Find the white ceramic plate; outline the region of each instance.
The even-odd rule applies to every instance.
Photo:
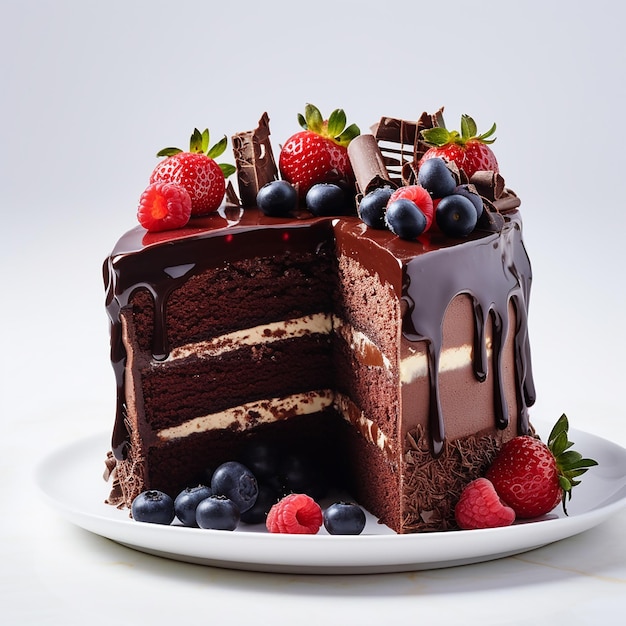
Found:
[[[560,508],[544,519],[496,529],[397,535],[370,517],[363,534],[358,536],[330,536],[322,529],[318,535],[310,536],[270,534],[257,526],[242,527],[235,532],[207,530],[134,522],[128,514],[104,503],[109,487],[102,479],[103,463],[108,444],[108,435],[103,434],[73,443],[51,454],[37,467],[36,479],[41,490],[51,505],[67,520],[87,530],[140,551],[176,560],[229,568],[273,572],[325,574],[378,573],[440,568],[491,560],[527,551],[578,534],[601,523],[626,503],[626,450],[604,439],[573,429],[570,436],[581,453],[598,461],[600,465],[587,472],[568,507],[569,516],[565,517]]]

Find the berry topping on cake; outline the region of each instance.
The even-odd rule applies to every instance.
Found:
[[[455,518],[459,527],[466,530],[507,526],[511,525],[515,519],[515,514],[514,510],[502,502],[493,485],[488,479],[481,477],[471,482],[465,487],[455,508]]]
[[[149,185],[141,195],[137,213],[137,218],[140,224],[149,231],[154,232],[180,228],[187,224],[191,216],[192,204],[189,194],[185,188],[175,183],[161,182],[156,182]]]
[[[351,207],[350,198],[344,189],[338,185],[333,183],[317,183],[308,190],[305,199],[306,208],[315,216],[322,216],[343,215],[348,213]]]
[[[269,532],[274,533],[299,534],[316,534],[322,525],[323,521],[322,511],[318,503],[308,495],[299,493],[294,493],[283,498],[271,508],[267,516],[266,525]]]
[[[408,185],[396,189],[391,195],[388,202],[388,206],[393,202],[399,199],[407,199],[412,201],[424,215],[426,219],[426,225],[425,230],[429,229],[433,221],[434,211],[433,201],[427,190],[420,185]]]
[[[518,436],[506,442],[485,475],[493,484],[497,492],[504,502],[514,510],[518,518],[531,518],[543,515],[551,511],[562,501],[564,511],[567,515],[566,501],[570,499],[572,488],[581,482],[576,479],[597,463],[594,459],[583,458],[581,454],[571,449],[573,443],[568,440],[568,419],[563,414],[550,433],[547,444],[532,436]]]
[[[362,508],[356,504],[351,502],[336,502],[327,508],[323,514],[323,522],[325,527],[329,534],[336,535],[357,535],[361,534],[365,526],[366,520],[365,514]]]
[[[309,189],[316,183],[342,181],[352,186],[354,177],[347,151],[347,147],[351,140],[360,134],[360,129],[354,124],[346,127],[346,113],[341,109],[337,109],[331,113],[328,120],[324,120],[318,108],[307,103],[304,115],[298,114],[298,120],[303,130],[291,136],[282,147],[279,157],[279,167],[282,178],[297,187],[300,199],[304,199]]]
[[[474,185],[470,184],[461,184],[455,188],[453,193],[464,196],[470,200],[476,209],[478,220],[482,216],[484,209],[484,205],[483,201],[481,197],[478,193]]]
[[[201,501],[197,506],[196,511],[196,521],[198,526],[203,529],[222,530],[227,530],[232,531],[236,529],[240,520],[240,512],[236,504],[226,497],[221,495],[213,495]]]
[[[486,133],[478,134],[476,123],[469,115],[461,115],[461,132],[447,130],[443,125],[421,131],[425,142],[431,146],[422,157],[419,163],[420,168],[428,160],[435,157],[440,157],[449,162],[453,162],[470,177],[477,171],[490,171],[499,172],[498,162],[489,145],[496,140],[492,137],[496,129],[495,123]]]
[[[448,167],[445,160],[440,157],[435,157],[426,160],[419,169],[418,173],[417,182],[429,192],[432,198],[436,199],[444,197],[453,193],[457,185],[457,180],[454,174]]]
[[[225,179],[235,172],[235,166],[228,164],[219,164],[214,160],[223,154],[227,145],[227,140],[226,136],[210,148],[210,135],[207,128],[201,133],[198,129],[194,129],[190,142],[190,147],[187,152],[175,147],[164,148],[157,153],[157,157],[167,157],[157,165],[150,176],[150,182],[173,182],[185,188],[191,199],[191,216],[201,215],[216,211],[223,201],[226,187]]]
[[[296,190],[289,182],[282,180],[275,180],[266,184],[258,191],[256,199],[258,208],[266,215],[271,216],[285,216],[297,208],[298,204],[298,195]]]
[[[220,465],[215,471],[211,479],[211,489],[214,494],[225,496],[233,501],[237,506],[240,512],[245,512],[253,506],[256,500],[258,493],[258,485],[255,475],[244,465],[236,461],[229,461]]]
[[[402,239],[409,240],[415,239],[425,231],[427,226],[427,220],[424,214],[414,202],[407,198],[400,198],[389,203],[385,215],[385,221],[390,231]]]
[[[385,221],[385,211],[390,198],[394,190],[390,187],[379,187],[365,195],[358,206],[358,214],[361,220],[369,227],[381,230],[386,228]]]
[[[172,522],[175,516],[174,505],[172,498],[164,492],[153,489],[140,493],[133,501],[131,505],[131,512],[133,517],[136,521],[168,525]]]
[[[477,223],[477,211],[472,201],[460,194],[452,194],[440,200],[435,211],[436,222],[441,231],[448,236],[460,238],[465,237],[473,231]]]

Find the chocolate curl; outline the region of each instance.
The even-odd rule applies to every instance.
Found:
[[[502,194],[504,190],[504,178],[494,171],[484,171],[476,171],[471,177],[469,182],[475,186],[480,195],[492,201],[497,200]]]
[[[255,206],[257,193],[261,187],[279,177],[270,142],[269,117],[266,111],[259,121],[258,126],[255,130],[239,133],[232,136],[232,143],[237,169],[239,192],[243,206]]]
[[[469,180],[475,187],[477,191],[483,198],[486,208],[491,212],[506,213],[519,207],[521,203],[519,199],[514,192],[506,188],[504,178],[498,173],[491,171],[476,171]]]
[[[397,185],[391,181],[381,152],[375,137],[370,134],[364,134],[356,137],[351,141],[347,148],[349,157],[356,180],[358,192],[362,195],[366,195],[373,190],[380,187],[389,186],[396,187]]]

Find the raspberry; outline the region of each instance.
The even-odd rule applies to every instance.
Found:
[[[501,501],[492,483],[487,478],[479,478],[466,485],[455,508],[455,517],[458,525],[462,529],[492,528],[511,525],[515,519],[515,512]]]
[[[174,183],[164,182],[154,182],[147,187],[140,198],[137,215],[139,223],[149,231],[163,231],[182,227],[189,221],[191,213],[191,199],[188,192],[182,187]]]
[[[396,200],[401,199],[408,199],[415,203],[426,217],[426,231],[429,229],[433,221],[434,211],[433,204],[433,200],[427,190],[420,185],[410,185],[399,188],[393,192],[388,201],[387,206]]]
[[[271,508],[267,516],[266,527],[272,533],[305,534],[316,534],[322,525],[323,515],[320,506],[309,495],[296,493],[288,495],[282,499]]]

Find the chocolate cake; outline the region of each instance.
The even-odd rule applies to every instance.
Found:
[[[268,217],[254,206],[224,205],[219,212],[191,220],[185,228],[154,234],[138,226],[120,239],[104,265],[108,315],[111,321],[111,357],[117,381],[117,414],[108,465],[115,477],[109,503],[129,507],[135,495],[150,487],[175,495],[210,467],[237,457],[251,440],[267,441],[322,456],[331,476],[361,504],[398,533],[454,529],[454,505],[464,485],[483,473],[504,440],[528,431],[528,406],[534,402],[527,324],[531,269],[523,243],[518,198],[494,175],[477,178],[489,210],[484,223],[465,239],[453,239],[433,229],[415,241],[405,241],[388,231],[369,228],[355,215],[316,218],[303,209],[285,217]],[[356,142],[351,154],[360,194],[381,181],[396,185],[389,162],[398,158],[399,169],[416,158],[371,152],[372,137],[380,145],[377,129],[358,143],[371,145],[363,154]],[[415,149],[418,124],[403,123],[401,133],[407,140]],[[386,118],[377,128],[386,131],[395,124]],[[250,181],[239,182],[251,199]]]

